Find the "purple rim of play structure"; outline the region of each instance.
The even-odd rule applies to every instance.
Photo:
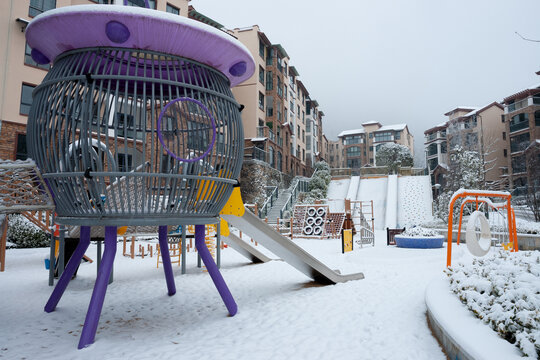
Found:
[[[232,87],[238,85],[252,76],[255,70],[255,63],[248,49],[240,42],[226,33],[213,27],[185,17],[151,9],[118,5],[94,5],[69,6],[50,10],[35,17],[27,27],[26,38],[35,61],[41,64],[53,61],[59,55],[69,50],[96,47],[120,47],[150,50],[191,59],[217,69],[229,79]]]
[[[162,146],[170,156],[174,158],[179,161],[186,162],[195,162],[202,159],[208,155],[211,151],[215,143],[217,130],[214,118],[211,114],[206,106],[199,101],[188,97],[184,97],[175,99],[170,102],[164,107],[160,113],[157,123],[157,132],[158,138]],[[212,126],[213,133],[211,142],[206,150],[202,155],[192,159],[185,159],[178,156],[174,153],[165,145],[162,134],[161,129],[162,118],[168,108],[173,104],[180,101],[189,101],[194,103],[200,106],[207,114],[210,118]]]

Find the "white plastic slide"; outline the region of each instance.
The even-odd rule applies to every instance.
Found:
[[[228,237],[222,237],[221,239],[226,242],[229,246],[254,263],[262,263],[267,262],[272,260],[254,247],[247,243],[231,232]]]
[[[347,194],[345,198],[353,200],[357,198],[357,196],[360,180],[360,176],[352,176],[349,184],[349,188]]]
[[[317,282],[323,284],[333,284],[365,278],[363,273],[358,273],[346,275],[342,275],[328,267],[291,241],[290,239],[283,236],[274,229],[248,210],[242,217],[238,217],[231,215],[223,215],[222,217],[231,225],[252,237],[257,242],[268,249],[281,258],[286,262]]]

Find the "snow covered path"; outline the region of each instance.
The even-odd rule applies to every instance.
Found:
[[[340,241],[294,240],[301,246],[327,264],[346,273],[363,271],[366,279],[332,286],[319,286],[282,261],[255,265],[249,264],[231,248],[223,251],[222,272],[239,306],[238,315],[230,318],[208,275],[196,267],[195,253],[188,253],[188,275],[180,275],[180,269],[174,266],[178,293],[172,297],[167,296],[163,268],[156,269],[155,258],[131,259],[122,257],[120,242],[115,265],[115,281],[108,289],[95,343],[82,351],[76,349],[95,278],[95,264],[82,264],[77,277],[69,286],[56,311],[47,315],[42,309],[51,291],[43,263],[49,249],[8,250],[6,272],[0,274],[0,358],[83,359],[150,359],[394,359],[446,359],[427,326],[425,314],[424,291],[432,277],[441,277],[445,262],[445,249],[416,250],[386,247],[385,232],[377,232],[376,247],[366,247],[342,256]],[[96,248],[93,244],[88,254],[93,257]]]

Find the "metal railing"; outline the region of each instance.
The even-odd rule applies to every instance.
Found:
[[[252,147],[246,147],[244,150],[244,160],[246,160],[253,159],[262,161],[268,163],[267,157],[268,158],[267,152],[255,146]]]
[[[267,190],[271,190],[270,194],[265,201],[262,206],[258,213],[259,218],[263,218],[267,217],[269,211],[278,197],[278,186],[267,186],[266,188]]]
[[[309,188],[309,183],[313,177],[313,175],[318,171],[315,171],[310,179],[304,178],[299,178],[293,186],[291,192],[284,205],[280,211],[280,218],[283,218],[284,212],[290,210],[295,202],[299,194],[303,192],[307,192]]]

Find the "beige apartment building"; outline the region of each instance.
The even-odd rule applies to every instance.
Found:
[[[283,46],[279,44],[272,44],[264,32],[260,30],[259,26],[255,25],[250,27],[233,29],[228,32],[240,40],[250,51],[255,59],[257,71],[249,80],[233,89],[236,100],[243,105],[242,118],[244,127],[245,159],[255,159],[263,161],[279,171],[293,175],[310,175],[312,163],[308,162],[307,142],[312,140],[306,137],[307,116],[306,111],[306,105],[309,99],[309,93],[303,83],[298,79],[299,74],[295,67],[290,65],[290,58]]]
[[[505,159],[507,162],[509,187],[512,191],[512,195],[517,196],[539,191],[540,187],[540,178],[538,177],[540,162],[540,84],[536,84],[504,98],[503,102],[504,106],[504,113],[503,117],[508,149],[509,149],[509,156]],[[540,76],[540,71],[535,74]]]
[[[0,5],[0,25],[2,29],[0,33],[1,64],[0,75],[0,159],[23,159],[27,157],[26,146],[26,125],[32,101],[32,92],[35,87],[42,82],[49,69],[49,65],[40,65],[34,62],[30,55],[31,49],[26,45],[25,34],[26,26],[32,18],[45,11],[65,6],[87,4],[104,4],[113,3],[113,0],[101,0],[97,1],[85,0],[59,0],[41,1],[19,0],[1,0]],[[189,13],[189,0],[149,0],[150,6],[157,10],[164,11],[187,17]],[[133,6],[144,6],[144,1],[138,0],[132,0],[128,3]],[[124,1],[115,0],[120,3]]]
[[[499,102],[493,102],[482,107],[465,107],[463,106],[453,109],[445,114],[449,119],[447,123],[447,139],[448,149],[451,154],[455,146],[460,146],[464,149],[469,150],[478,151],[480,154],[484,163],[484,180],[488,188],[495,189],[500,189],[504,187],[507,176],[508,168],[508,162],[507,133],[504,122],[502,121],[503,107]]]
[[[406,124],[384,125],[374,121],[370,122],[362,123],[362,127],[358,129],[342,131],[338,136],[342,148],[341,161],[342,167],[355,168],[359,168],[365,166],[377,166],[376,161],[376,155],[377,151],[384,143],[396,143],[406,146],[410,151],[412,156],[414,156],[414,137],[410,132]]]

